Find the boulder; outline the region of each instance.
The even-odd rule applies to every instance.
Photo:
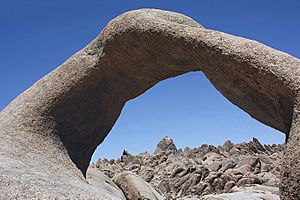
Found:
[[[127,199],[130,200],[142,200],[147,199],[152,200],[163,200],[163,197],[149,184],[142,179],[142,178],[135,174],[131,172],[122,172],[124,173],[117,174],[113,179],[113,180],[124,193]]]
[[[125,200],[126,198],[123,193],[121,189],[108,177],[95,168],[88,168],[87,173],[86,180],[87,178],[88,183],[92,185],[98,190],[106,191],[108,193],[115,196],[117,198],[115,199]]]
[[[138,172],[138,173],[146,182],[150,182],[153,178],[155,173],[153,169],[149,167],[145,166],[146,167],[142,167]]]

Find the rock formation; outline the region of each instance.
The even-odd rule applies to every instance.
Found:
[[[177,150],[176,145],[174,143],[172,139],[167,136],[165,137],[159,142],[155,151],[155,154],[158,154],[162,152],[170,153],[178,151]]]
[[[98,37],[56,69],[29,88],[8,105],[0,114],[0,188],[6,188],[0,195],[14,198],[18,197],[65,198],[93,197],[106,199],[115,198],[115,195],[105,191],[95,190],[93,186],[87,183],[85,177],[91,156],[96,148],[104,139],[114,124],[126,102],[140,95],[157,83],[162,80],[192,71],[202,71],[212,83],[226,98],[256,119],[265,124],[285,133],[287,137],[287,146],[283,160],[280,190],[282,199],[298,199],[300,192],[299,142],[300,138],[299,129],[300,121],[298,116],[299,106],[300,60],[287,54],[268,47],[258,42],[205,28],[190,18],[177,13],[152,9],[141,9],[123,14],[110,21]]]
[[[130,172],[140,176],[162,194],[164,198],[169,200],[195,198],[196,199],[212,199],[216,198],[223,199],[243,199],[247,196],[252,200],[260,199],[260,197],[266,199],[279,199],[278,192],[278,188],[280,180],[280,160],[282,157],[285,145],[263,145],[255,138],[248,143],[234,144],[227,140],[223,146],[203,145],[198,148],[186,148],[183,150],[171,151],[167,148],[161,149],[153,154],[146,153],[142,153],[136,156],[131,154],[123,155],[120,158],[111,160],[103,159],[99,159],[97,163],[90,168],[97,169],[109,177],[116,180],[116,177],[124,176]],[[158,148],[163,144],[170,144],[162,146],[176,146],[171,139],[167,137],[158,143]],[[127,194],[133,193],[138,190],[124,184],[119,188],[125,188]],[[131,183],[123,178],[123,182]],[[116,182],[119,186],[121,181]],[[229,143],[231,148],[228,148]]]
[[[147,199],[152,200],[163,200],[163,197],[149,184],[142,179],[142,178],[135,174],[131,172],[125,172],[118,174],[114,177],[114,181],[122,190],[125,194],[125,195],[128,200],[142,200]]]

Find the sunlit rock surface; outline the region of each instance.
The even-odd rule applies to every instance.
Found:
[[[300,196],[300,173],[299,160],[300,122],[299,115],[300,97],[299,93],[300,83],[300,60],[292,56],[269,47],[258,42],[205,28],[191,18],[178,13],[152,9],[141,9],[122,14],[109,22],[98,37],[56,69],[31,86],[0,112],[0,198],[5,199],[9,198],[74,199],[120,199],[119,193],[115,194],[91,184],[85,178],[92,154],[98,145],[104,140],[119,116],[126,102],[142,94],[160,81],[193,71],[202,71],[211,82],[227,99],[259,121],[286,134],[287,143],[282,162],[280,192],[281,198],[287,200],[297,200]],[[163,163],[169,159],[167,154],[152,158],[159,165],[169,171],[177,170],[168,179],[177,179],[171,185],[177,195],[184,194],[193,185],[207,175],[207,169],[215,173],[209,173],[209,183],[203,182],[203,186],[193,188],[200,193],[222,190],[222,179],[218,173],[220,167],[226,169],[228,164],[216,165],[212,160],[220,161],[233,151],[244,151],[236,148],[223,155],[208,152],[206,161],[201,169],[195,168],[194,163],[199,162],[189,158],[183,164],[164,166]],[[258,163],[256,157],[247,160],[244,165],[238,164],[233,156],[228,165],[237,165],[230,174],[236,184],[241,185],[258,181],[256,172],[273,158],[263,156]],[[169,185],[162,183],[160,189],[167,192]],[[144,172],[151,180],[150,170],[145,168]],[[191,175],[189,180],[184,179],[187,174]],[[101,188],[110,187],[114,190],[113,186],[104,185]],[[158,181],[154,175],[151,181]],[[183,152],[177,151],[178,156]],[[227,144],[226,150],[231,148]],[[250,168],[254,169],[248,174]],[[225,187],[231,188],[232,184]],[[255,178],[251,178],[252,173]]]
[[[280,179],[280,160],[283,155],[285,145],[263,145],[254,137],[252,141],[237,144],[227,141],[221,146],[214,146],[205,144],[198,148],[185,148],[184,150],[172,148],[175,151],[170,151],[169,146],[176,146],[171,138],[165,137],[158,143],[159,153],[156,148],[155,154],[143,153],[135,156],[126,151],[120,158],[111,160],[103,159],[99,159],[91,168],[99,170],[109,177],[119,177],[123,174],[129,171],[139,176],[152,185],[166,199],[192,198],[217,199],[244,199],[244,197],[253,200],[261,198],[270,199],[279,199],[278,190]],[[131,188],[132,192],[137,191],[131,187],[127,187],[123,186],[127,191]],[[122,181],[127,182],[123,177]]]

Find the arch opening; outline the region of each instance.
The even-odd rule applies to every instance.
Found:
[[[248,114],[227,100],[223,95],[219,93],[202,72],[190,72],[160,82],[153,87],[134,99],[127,102],[123,109],[121,114],[110,132],[103,142],[97,148],[92,157],[91,162],[96,163],[98,158],[118,158],[125,149],[134,155],[146,151],[153,153],[158,141],[165,136],[170,136],[179,148],[190,147],[198,147],[202,144],[222,145],[227,139],[237,143],[248,141],[255,137],[265,144],[283,144],[285,135],[274,129],[265,125],[254,119]]]
[[[228,101],[223,95],[219,93],[202,72],[192,72],[162,81],[125,105],[116,123],[104,141],[95,152],[92,159],[92,165],[111,178],[126,171],[130,171],[137,174],[149,183],[168,200],[172,194],[186,196],[191,190],[183,186],[176,187],[172,182],[183,180],[182,185],[191,184],[190,188],[197,187],[211,179],[205,177],[197,184],[189,182],[186,177],[197,176],[192,172],[187,172],[187,175],[180,178],[169,176],[177,170],[187,170],[192,166],[194,170],[208,169],[210,174],[218,173],[226,174],[222,167],[215,169],[216,165],[225,166],[226,162],[232,162],[230,170],[239,170],[243,167],[248,167],[248,163],[256,165],[255,172],[243,170],[243,173],[257,173],[257,178],[263,174],[261,167],[272,161],[270,168],[274,169],[282,155],[283,149],[284,134],[255,120],[245,112]],[[241,148],[241,153],[232,153],[229,157],[227,152],[222,152],[222,148],[231,142],[227,140],[232,141],[237,148]],[[266,178],[262,187],[270,183],[274,184],[279,182],[278,171],[264,173],[266,176],[274,177],[272,182]],[[165,146],[168,139],[168,135],[175,146],[171,151],[158,152],[159,147]],[[205,194],[226,192],[218,189],[212,185],[208,185],[211,191],[207,190]],[[260,146],[262,141],[263,150],[253,153],[250,149]],[[169,185],[169,189],[164,190],[157,180],[164,180],[164,184]],[[274,147],[263,144],[280,144]],[[151,176],[144,175],[146,168]],[[248,180],[248,176],[243,174],[243,178]],[[276,141],[274,142],[275,137],[281,134]],[[165,161],[161,161],[163,156],[166,156]],[[199,191],[192,194],[203,194]],[[230,160],[235,156],[236,161]],[[270,147],[271,151],[264,149]],[[214,159],[214,164],[209,164]],[[148,169],[150,165],[153,170]],[[209,151],[205,146],[209,146]],[[272,156],[272,160],[267,158]]]

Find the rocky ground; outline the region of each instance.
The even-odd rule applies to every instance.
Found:
[[[111,160],[105,159],[100,159],[89,168],[96,168],[115,181],[118,186],[122,188],[118,182],[126,173],[135,179],[140,177],[156,190],[165,199],[183,199],[187,200],[200,199],[210,200],[259,199],[279,199],[278,192],[280,161],[285,146],[280,144],[266,145],[261,144],[256,138],[247,143],[234,144],[230,141],[226,141],[222,146],[215,146],[205,144],[198,148],[192,148],[178,149],[171,138],[165,136],[158,144],[154,153],[152,154],[145,152],[135,156],[124,150],[123,154],[120,158]],[[133,193],[123,190],[128,199],[127,193]]]

